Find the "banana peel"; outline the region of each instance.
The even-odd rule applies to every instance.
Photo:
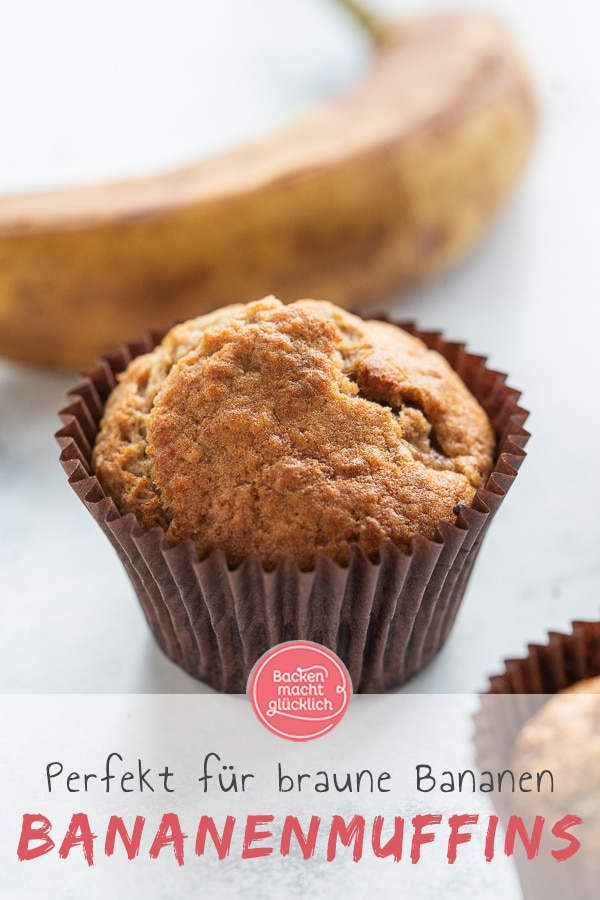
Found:
[[[231,302],[246,301],[272,293],[288,301],[307,295],[358,309],[367,309],[444,270],[462,258],[481,237],[510,192],[529,152],[534,129],[535,107],[529,75],[507,32],[495,21],[476,14],[438,14],[388,28],[378,42],[373,68],[360,84],[264,139],[184,169],[155,177],[0,200],[0,354],[16,359],[65,367],[85,367],[120,342]]]

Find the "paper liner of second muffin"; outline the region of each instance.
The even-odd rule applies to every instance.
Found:
[[[553,695],[586,679],[600,676],[600,621],[575,621],[570,634],[551,632],[545,645],[530,645],[526,658],[506,660],[504,672],[490,678],[490,691],[481,697],[481,707],[475,718],[475,749],[477,765],[480,771],[501,772],[512,767],[517,738],[525,725]],[[522,852],[514,853],[524,900],[596,900],[600,884],[600,859],[593,863],[583,854],[558,864],[545,846],[543,855],[531,862]],[[526,795],[527,807],[515,800],[515,795],[495,792],[493,796],[494,805],[504,825],[511,815],[522,815],[531,829],[535,812],[535,800]],[[568,761],[568,747],[564,758]],[[559,779],[561,773],[552,773]]]
[[[388,540],[381,545],[378,562],[371,562],[360,548],[353,547],[346,568],[321,555],[310,572],[301,572],[292,557],[283,557],[273,571],[266,571],[255,556],[248,556],[236,569],[229,569],[223,552],[216,550],[200,562],[191,540],[170,548],[162,528],[144,532],[133,515],[121,515],[92,472],[91,454],[105,400],[130,359],[155,347],[162,335],[152,335],[142,342],[122,346],[118,352],[104,359],[69,396],[72,403],[60,413],[65,426],[56,435],[62,448],[61,461],[70,483],[111,542],[129,574],[153,634],[165,653],[188,673],[225,692],[243,692],[253,664],[269,648],[284,641],[306,638],[334,649],[347,666],[356,692],[382,691],[405,682],[433,658],[448,637],[486,529],[512,483],[522,460],[528,434],[522,427],[528,413],[518,406],[519,393],[505,385],[505,375],[486,368],[484,358],[467,353],[462,344],[445,342],[439,333],[422,333],[411,324],[396,322],[445,356],[486,410],[495,430],[497,442],[496,464],[485,489],[477,490],[472,506],[461,510],[454,524],[440,523],[433,541],[417,534],[407,555]]]

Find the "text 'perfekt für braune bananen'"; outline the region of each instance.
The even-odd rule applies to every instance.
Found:
[[[118,752],[111,752],[106,758],[100,771],[84,772],[69,768],[60,761],[52,761],[45,766],[47,788],[50,793],[65,790],[70,793],[101,791],[129,793],[158,792],[174,793],[176,789],[175,772],[165,765],[156,769],[145,766],[139,757],[132,767]],[[482,792],[538,793],[555,791],[554,777],[551,771],[515,773],[509,769],[498,772],[485,771],[478,773],[471,769],[435,772],[431,765],[422,763],[415,766],[415,787],[419,793],[429,793],[437,789],[443,793]],[[293,772],[278,762],[274,771],[274,787],[278,793],[314,791],[318,793],[337,792],[389,793],[393,788],[392,776],[388,771],[374,772],[367,768],[351,772],[330,772],[323,769],[312,772]],[[203,792],[215,791],[236,793],[248,791],[256,781],[254,773],[240,771],[236,766],[224,761],[214,750],[203,757],[200,774],[197,779]]]

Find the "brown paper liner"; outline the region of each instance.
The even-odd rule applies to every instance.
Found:
[[[554,694],[586,679],[600,676],[600,622],[575,621],[570,634],[551,632],[545,645],[529,645],[527,657],[506,660],[504,672],[490,678],[490,692],[482,696],[480,709],[475,718],[475,753],[479,771],[499,772],[511,768],[517,738],[523,727]],[[514,855],[524,900],[596,900],[600,891],[600,859],[586,857],[584,847],[569,861],[558,863],[549,855],[548,848],[536,860],[528,861],[522,852]],[[530,823],[535,810],[535,800],[526,794],[527,805],[521,807],[513,794],[494,793],[493,802],[500,818],[505,825],[510,815],[521,815],[525,809],[530,814],[523,817]]]
[[[156,640],[167,655],[185,671],[221,691],[243,692],[253,664],[268,648],[286,640],[305,639],[324,644],[338,654],[348,668],[355,691],[378,692],[403,683],[435,657],[449,634],[486,529],[516,476],[529,435],[522,426],[528,414],[517,404],[519,393],[505,385],[505,375],[486,368],[484,358],[467,353],[463,344],[445,342],[438,332],[422,333],[411,324],[394,322],[422,339],[428,346],[443,353],[488,413],[497,438],[496,464],[485,489],[477,490],[472,506],[461,511],[454,524],[441,523],[432,541],[418,534],[411,542],[410,554],[402,553],[388,540],[381,545],[378,563],[371,562],[359,548],[353,547],[347,568],[319,556],[312,571],[301,572],[292,557],[283,557],[273,571],[265,571],[256,556],[248,556],[236,569],[229,569],[222,551],[214,551],[200,562],[191,540],[170,548],[160,527],[144,533],[133,515],[121,516],[112,500],[106,496],[92,470],[91,454],[105,401],[115,385],[117,376],[137,354],[150,351],[163,336],[155,334],[136,344],[125,345],[106,358],[69,394],[70,404],[59,413],[65,426],[56,435],[62,450],[60,458],[71,485],[114,546],[129,575]]]

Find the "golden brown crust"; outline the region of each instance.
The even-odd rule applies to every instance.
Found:
[[[303,570],[311,567],[318,552],[345,564],[351,543],[357,543],[374,559],[385,537],[406,551],[414,533],[433,537],[437,523],[454,520],[456,503],[470,504],[476,488],[483,485],[492,465],[493,435],[486,415],[442,357],[394,325],[361,320],[327,303],[307,300],[285,306],[272,297],[249,304],[232,306],[175,327],[153,352],[133,360],[108,401],[94,453],[95,473],[122,513],[134,512],[144,528],[162,525],[171,544],[191,537],[201,558],[215,548],[223,549],[231,566],[255,552],[270,569],[285,552],[293,555]]]

